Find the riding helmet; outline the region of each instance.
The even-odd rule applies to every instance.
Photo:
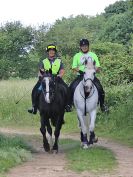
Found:
[[[57,52],[57,48],[56,45],[52,44],[49,44],[46,48],[47,53],[50,49],[55,50],[55,52]]]
[[[80,46],[86,45],[89,46],[89,41],[86,39],[81,39],[80,42]]]

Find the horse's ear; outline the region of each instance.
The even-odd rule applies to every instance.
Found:
[[[52,70],[50,69],[49,69],[49,74],[53,75],[52,74]]]

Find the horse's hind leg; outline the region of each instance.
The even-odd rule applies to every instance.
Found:
[[[44,126],[46,126],[44,118],[41,116],[41,126],[40,130],[43,136],[43,145],[44,149],[46,152],[50,151],[50,147],[48,141],[46,137],[46,127]]]
[[[95,137],[94,129],[95,127],[96,111],[96,109],[91,112],[90,113],[90,124],[89,128],[90,134],[89,144],[92,144],[97,142],[98,140],[99,139]]]

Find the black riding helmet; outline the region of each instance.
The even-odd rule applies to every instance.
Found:
[[[55,50],[55,52],[57,52],[57,48],[56,45],[52,44],[49,44],[46,48],[47,53],[50,49]]]
[[[89,46],[89,41],[86,39],[81,39],[80,42],[80,46],[86,45]]]

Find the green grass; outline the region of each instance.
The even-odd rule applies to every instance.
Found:
[[[18,137],[8,137],[1,134],[0,135],[0,174],[7,171],[9,168],[13,167],[18,164],[22,164],[21,163],[26,161],[30,159],[31,159],[31,155],[30,150],[31,152],[32,148],[24,142],[22,138]]]
[[[32,115],[28,114],[27,110],[31,105],[31,91],[33,87],[36,82],[36,80],[10,80],[8,81],[1,81],[0,86],[0,103],[1,101],[0,108],[0,126],[4,125],[5,126],[10,126],[23,127],[23,125],[28,126],[26,127],[31,126],[35,127],[38,123],[39,126],[39,116],[34,116],[34,119]],[[21,101],[17,104],[15,103],[28,91],[29,91]]]
[[[67,167],[69,169],[79,172],[87,171],[95,173],[100,173],[111,172],[115,169],[117,165],[117,160],[116,162],[115,156],[112,151],[102,147],[95,147],[95,146],[86,150],[82,149],[80,146],[80,142],[75,140],[67,139],[61,139],[60,142],[61,146],[64,150],[65,151],[67,160],[68,160]]]
[[[32,115],[27,112],[27,110],[31,105],[31,91],[37,80],[38,79],[33,79],[29,80],[16,80],[0,81],[0,127],[14,127],[20,129],[23,131],[29,130],[27,131],[39,132],[40,122],[39,114],[35,115]],[[133,91],[133,87],[131,83],[127,85],[119,86],[115,86],[110,88],[106,88],[106,98],[108,103],[110,107],[110,113],[108,116],[103,114],[99,111],[97,116],[96,131],[98,136],[105,136],[114,139],[118,140],[123,143],[128,145],[133,146],[133,113],[132,109],[133,101],[132,95]],[[72,133],[79,132],[77,118],[75,110],[71,113],[65,113],[65,123],[62,128],[61,132],[66,133]],[[26,93],[29,90],[27,94],[18,104],[14,103]]]

